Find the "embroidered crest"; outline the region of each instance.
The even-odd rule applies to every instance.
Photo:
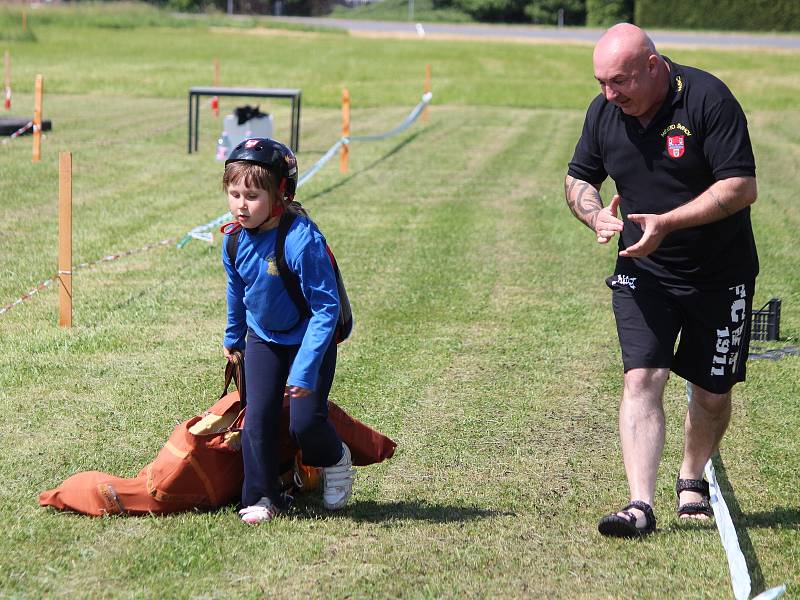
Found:
[[[685,147],[684,135],[676,135],[674,136],[667,136],[667,150],[670,156],[674,158],[679,158],[684,155]]]
[[[279,274],[275,257],[271,255],[266,259],[267,265],[267,274],[274,276],[278,276]]]

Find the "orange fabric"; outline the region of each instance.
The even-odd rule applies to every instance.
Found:
[[[97,516],[108,514],[165,514],[193,509],[208,509],[228,504],[240,498],[243,474],[239,435],[243,420],[238,391],[226,394],[203,415],[194,417],[177,426],[155,460],[140,471],[137,477],[126,479],[95,471],[79,473],[70,477],[55,489],[43,492],[39,496],[40,505]],[[354,465],[364,466],[391,458],[396,446],[395,442],[349,415],[334,403],[329,402],[329,415],[342,440],[350,446]],[[289,412],[285,403],[281,421],[283,443],[281,447],[280,463],[291,483],[295,470],[302,482],[301,490],[313,489],[317,484],[320,470],[304,466],[298,456],[296,463],[297,448],[288,432]],[[209,414],[227,417],[220,422],[233,423],[219,431],[195,434],[188,430]]]
[[[57,488],[42,493],[39,497],[39,504],[62,510],[69,510],[93,516],[120,514],[136,515],[173,513],[193,509],[194,505],[190,502],[161,502],[149,495],[146,489],[146,475],[126,479],[95,471],[89,471],[76,474],[68,478]]]
[[[242,423],[242,416],[231,420],[233,425],[213,433],[193,434],[188,430],[204,417],[196,416],[176,427],[168,440],[153,462],[145,468],[146,480],[146,489],[149,495],[160,502],[186,502],[201,508],[219,506],[229,503],[240,495],[243,475],[240,446],[229,434],[238,430]],[[206,412],[220,416],[240,415],[240,404],[238,390],[225,395]]]
[[[397,444],[391,439],[349,415],[341,408],[333,402],[329,401],[328,411],[330,419],[342,441],[347,444],[351,451],[353,465],[358,466],[365,466],[383,461],[392,457]]]

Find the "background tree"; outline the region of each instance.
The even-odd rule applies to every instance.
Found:
[[[558,17],[559,9],[564,9],[564,25],[584,25],[586,22],[586,0],[531,0],[527,4],[524,10],[525,13],[533,23],[540,24],[553,25],[558,24]],[[598,0],[600,4],[604,0]]]
[[[624,22],[633,22],[634,0],[586,0],[586,25],[594,27],[608,27],[617,23]]]

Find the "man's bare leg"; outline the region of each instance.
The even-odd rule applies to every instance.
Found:
[[[678,477],[685,479],[703,479],[704,466],[718,448],[730,420],[731,412],[731,391],[724,394],[715,394],[691,383],[692,395],[687,412],[684,427],[684,456]],[[683,491],[679,497],[682,504],[702,501],[702,497],[699,493],[691,491]],[[683,518],[707,519],[707,515],[697,514],[695,515],[683,515]]]
[[[663,392],[669,373],[669,369],[659,368],[640,368],[630,370],[625,373],[623,394],[619,412],[619,425],[624,464],[629,485],[631,500],[641,500],[653,507],[654,501],[654,494],[658,468],[663,450],[665,433],[665,421],[663,407]],[[645,516],[639,509],[630,509],[631,513],[637,515],[637,527],[641,528],[645,526]]]

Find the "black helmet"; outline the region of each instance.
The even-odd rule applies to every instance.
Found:
[[[290,201],[294,198],[297,186],[298,178],[297,160],[293,152],[286,145],[268,138],[250,138],[244,140],[233,149],[226,161],[226,165],[233,162],[243,161],[255,163],[261,165],[273,174],[277,181],[279,189],[285,200]]]

